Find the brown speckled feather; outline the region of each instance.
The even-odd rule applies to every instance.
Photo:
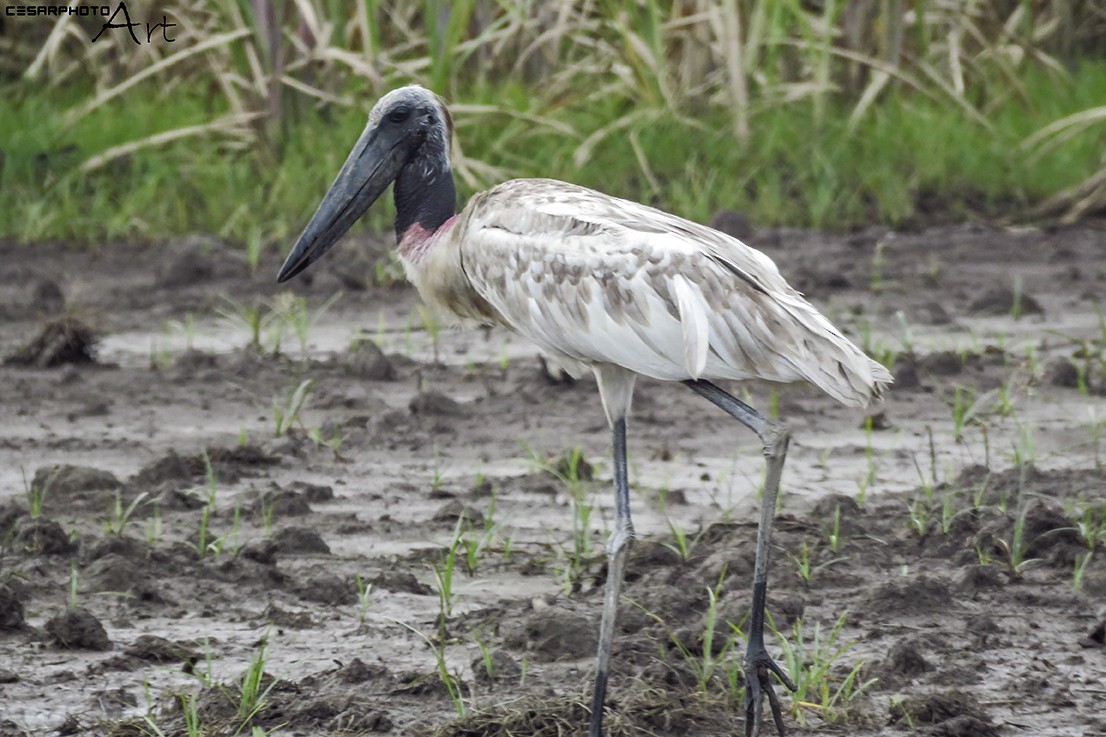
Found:
[[[552,179],[511,180],[473,198],[435,250],[434,267],[408,269],[426,298],[464,317],[493,320],[513,328],[568,364],[608,364],[659,379],[761,379],[778,382],[809,381],[847,405],[866,405],[893,380],[884,367],[867,357],[782,278],[770,258],[719,232],[646,206]]]

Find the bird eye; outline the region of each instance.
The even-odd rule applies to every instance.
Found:
[[[407,120],[410,116],[410,109],[404,105],[391,110],[388,116],[390,121],[397,123],[401,123]]]

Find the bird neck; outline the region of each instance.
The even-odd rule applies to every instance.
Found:
[[[418,225],[428,233],[433,233],[455,214],[456,202],[456,192],[447,151],[436,155],[425,153],[418,155],[403,168],[394,185],[394,197],[396,209],[396,218],[395,222],[397,242],[402,240],[404,233],[414,225]]]

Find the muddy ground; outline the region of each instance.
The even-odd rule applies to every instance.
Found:
[[[55,734],[256,734],[583,735],[612,511],[608,433],[593,382],[553,382],[534,348],[500,330],[457,331],[424,314],[374,238],[351,238],[288,291],[272,283],[281,254],[271,249],[254,272],[233,246],[200,237],[148,245],[76,250],[58,244],[0,245],[0,355],[11,359],[0,372],[0,735]],[[898,382],[871,421],[804,387],[734,386],[766,411],[773,405],[794,430],[771,568],[769,609],[779,633],[769,645],[807,690],[786,702],[793,734],[1106,735],[1106,373],[1106,232],[1085,227],[1052,231],[967,225],[896,234],[879,228],[847,236],[783,230],[753,232],[747,239],[775,259],[788,279],[880,359],[894,364]],[[728,735],[740,733],[739,632],[747,612],[762,461],[754,437],[679,385],[641,382],[629,431],[638,536],[622,606],[608,718],[611,735]]]

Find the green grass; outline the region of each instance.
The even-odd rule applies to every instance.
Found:
[[[876,221],[904,226],[925,221],[1022,214],[1028,206],[1091,175],[1101,164],[1101,129],[1093,127],[1036,159],[1018,146],[1027,136],[1060,117],[1100,104],[1106,81],[1106,61],[1085,62],[1066,80],[1035,66],[1019,72],[1025,96],[1012,95],[984,109],[993,131],[972,120],[953,102],[897,88],[887,91],[850,133],[847,125],[853,102],[826,95],[817,125],[810,99],[752,110],[748,144],[735,143],[730,117],[724,109],[647,107],[631,124],[599,138],[583,157],[580,149],[586,138],[636,111],[620,96],[544,101],[517,82],[477,82],[454,96],[456,104],[496,106],[495,112],[457,112],[456,122],[465,160],[482,162],[475,182],[458,181],[463,198],[507,176],[551,176],[650,203],[702,222],[723,207],[738,210],[758,224],[843,228]],[[209,231],[245,244],[287,242],[307,220],[363,126],[370,97],[351,92],[358,106],[295,107],[279,152],[233,146],[226,136],[200,136],[134,152],[86,173],[79,165],[112,147],[176,127],[202,124],[227,111],[209,97],[209,82],[197,77],[171,85],[163,93],[148,82],[109,102],[66,129],[62,115],[88,97],[80,85],[57,87],[20,85],[0,96],[0,149],[5,153],[0,178],[6,206],[0,209],[0,234],[20,240],[65,239],[96,246],[113,239],[154,239],[186,232]],[[387,197],[361,225],[378,231],[390,229],[391,203]]]
[[[812,713],[829,723],[848,721],[851,706],[877,679],[864,679],[862,672],[863,660],[857,659],[851,663],[845,657],[855,642],[842,643],[841,635],[847,615],[843,613],[831,628],[822,628],[820,622],[815,622],[812,633],[807,623],[800,619],[794,623],[791,639],[775,631],[783,656],[784,664],[798,688],[791,698],[798,723],[805,725],[807,713]]]

